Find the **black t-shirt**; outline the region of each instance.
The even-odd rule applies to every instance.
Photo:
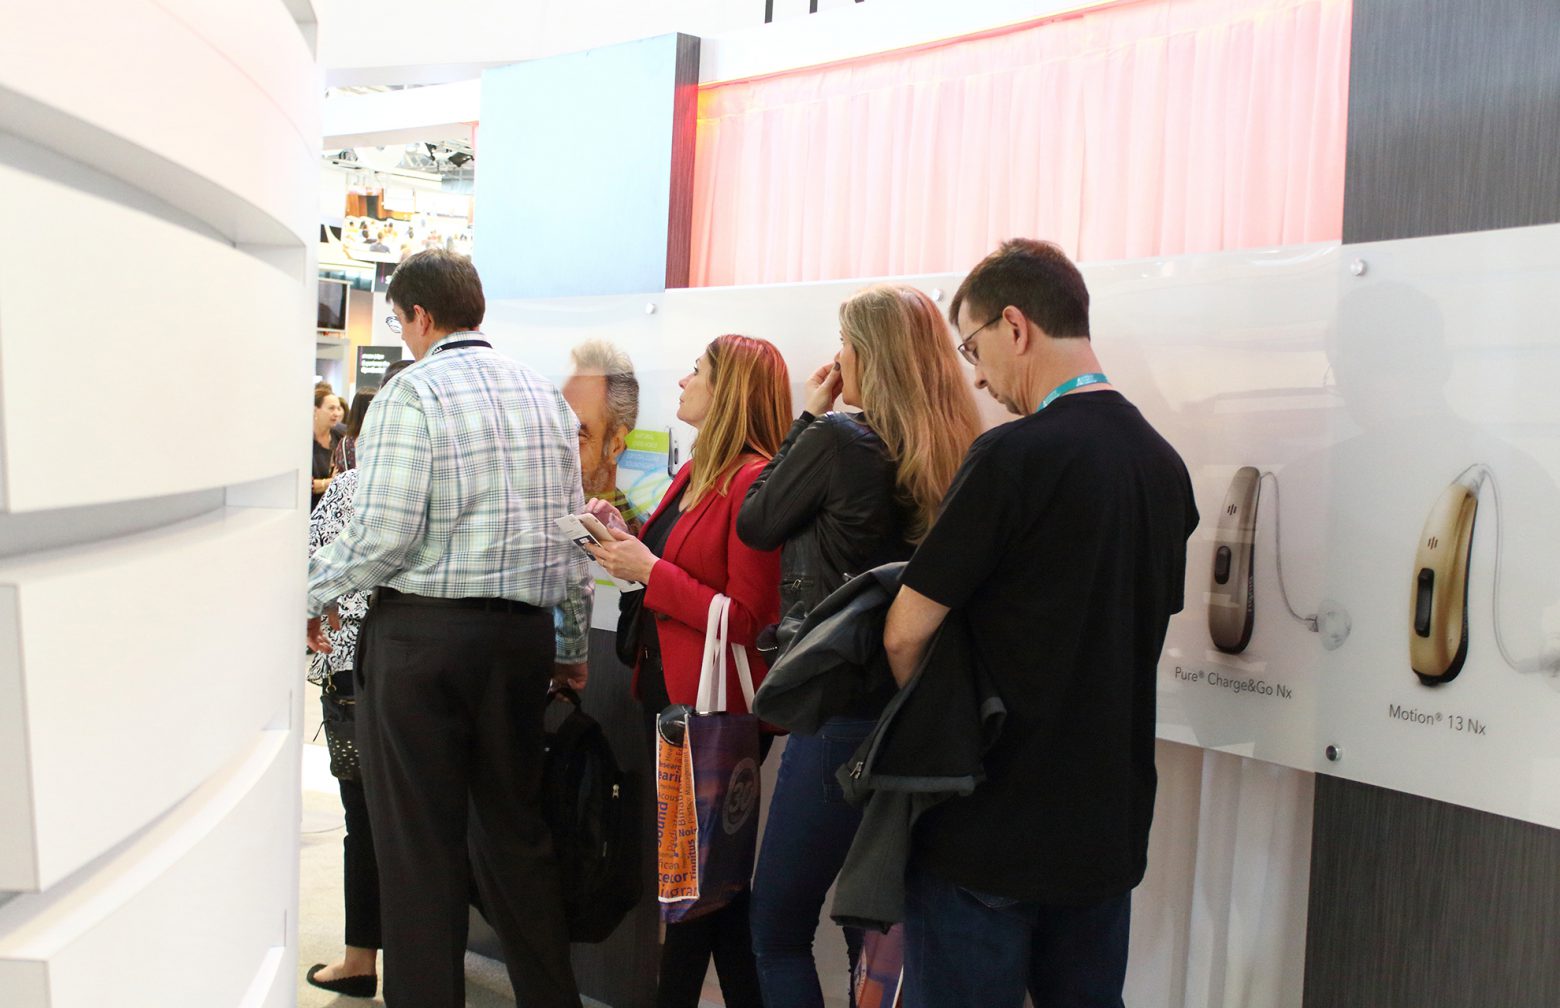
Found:
[[[987,780],[970,796],[941,804],[921,819],[916,834],[917,860],[948,881],[991,894],[1057,904],[1086,904],[1126,892],[1143,878],[1156,782],[1154,759],[1156,669],[1169,617],[1183,605],[1186,541],[1198,520],[1187,470],[1177,453],[1118,392],[1104,390],[1062,397],[1043,411],[996,428],[976,441],[955,479],[939,520],[910,563],[902,582],[942,605],[967,611],[978,658],[989,671],[1008,711],[1003,733],[986,758]]]

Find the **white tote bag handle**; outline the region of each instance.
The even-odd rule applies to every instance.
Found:
[[[717,593],[711,601],[707,615],[706,631],[695,710],[701,713],[724,711],[728,709],[726,690],[726,653],[729,647],[748,709],[751,710],[755,691],[745,647],[729,643],[729,618],[730,598]]]
[[[744,695],[747,711],[752,713],[755,692],[747,655],[746,649],[739,645],[731,644],[730,648],[737,672],[739,682]]]
[[[712,597],[707,614],[706,630],[695,710],[701,713],[725,710],[725,669],[724,652],[726,636],[725,629],[728,601],[724,595],[717,594]]]

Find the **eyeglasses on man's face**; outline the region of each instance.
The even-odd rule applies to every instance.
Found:
[[[391,333],[398,336],[402,334],[402,323],[396,315],[392,314],[385,318],[385,323]]]
[[[978,365],[979,361],[978,351],[971,343],[979,333],[1002,319],[1004,315],[1000,314],[971,332],[958,344],[957,349],[960,355],[971,365]]]

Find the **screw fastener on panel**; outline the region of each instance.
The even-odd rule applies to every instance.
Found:
[[[1356,259],[1351,262],[1349,269],[1352,275],[1359,277],[1365,275],[1369,266],[1366,261],[1362,259]]]
[[[1324,755],[1329,762],[1339,762],[1342,758],[1342,748],[1334,744],[1328,744],[1324,751]]]

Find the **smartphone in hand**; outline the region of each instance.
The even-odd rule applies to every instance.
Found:
[[[568,514],[555,519],[555,523],[561,528],[566,536],[588,554],[587,546],[597,546],[614,541],[614,538],[602,523],[593,515],[578,515]],[[636,582],[614,577],[609,580],[622,591],[640,590],[644,586]]]
[[[584,525],[583,518],[592,516],[582,516],[569,514],[556,518],[555,522],[568,538],[577,545],[589,555],[588,546],[598,546],[602,544],[603,539],[598,537]],[[600,522],[596,521],[596,526],[600,528]],[[610,542],[610,535],[604,539]]]
[[[614,542],[615,538],[611,532],[595,515],[588,513],[577,515],[581,525],[597,545]]]

